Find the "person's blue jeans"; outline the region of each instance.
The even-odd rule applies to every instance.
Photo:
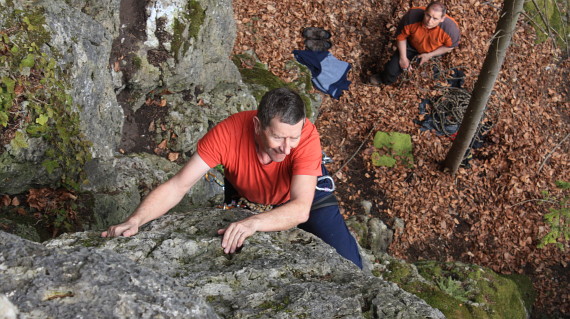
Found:
[[[362,261],[356,241],[350,232],[342,216],[337,202],[334,193],[320,190],[316,190],[309,218],[307,222],[297,225],[301,229],[307,231],[315,235],[334,248],[340,255],[356,264],[359,268],[363,269]],[[331,188],[332,184],[328,179],[323,179],[318,182],[317,187],[324,188]],[[325,196],[333,196],[324,201],[330,204],[314,209],[316,203],[323,202]],[[322,173],[324,177],[329,175],[324,165],[322,165]]]

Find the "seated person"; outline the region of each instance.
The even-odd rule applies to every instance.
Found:
[[[460,37],[460,32],[457,24],[454,19],[446,15],[447,7],[439,1],[433,1],[426,7],[415,7],[408,11],[401,20],[396,31],[397,50],[390,60],[385,64],[384,69],[380,74],[375,74],[371,77],[370,82],[376,85],[381,84],[390,84],[394,83],[399,75],[405,70],[411,70],[410,61],[417,56],[421,65],[429,60],[433,57],[442,55],[453,50],[458,45]]]

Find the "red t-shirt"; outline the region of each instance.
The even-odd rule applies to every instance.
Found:
[[[198,154],[211,168],[219,164],[224,165],[224,174],[240,195],[255,203],[276,205],[284,203],[290,199],[290,191],[292,175],[303,175],[320,176],[322,156],[319,135],[314,125],[307,119],[302,130],[300,142],[282,162],[272,162],[266,165],[261,164],[256,153],[253,118],[258,111],[246,111],[232,115],[212,128],[198,143]]]

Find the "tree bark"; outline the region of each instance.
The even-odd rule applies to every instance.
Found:
[[[483,64],[481,71],[475,84],[469,104],[466,110],[456,138],[453,143],[446,157],[444,164],[444,168],[450,171],[453,176],[456,173],[471,142],[476,132],[483,115],[493,87],[505,58],[514,31],[520,14],[523,9],[524,0],[505,0],[495,32],[495,33]]]

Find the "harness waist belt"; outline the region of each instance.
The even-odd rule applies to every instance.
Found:
[[[313,202],[311,207],[311,211],[325,207],[331,206],[338,205],[338,202],[335,195],[331,193]]]

